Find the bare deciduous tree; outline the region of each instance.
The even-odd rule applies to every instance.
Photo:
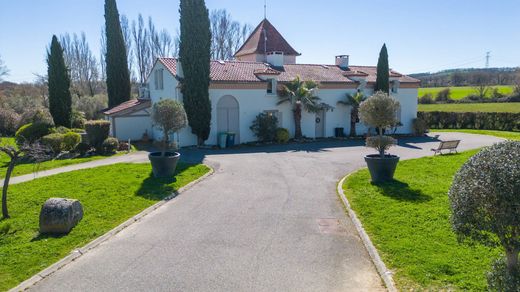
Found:
[[[224,9],[212,11],[210,17],[212,37],[212,47],[211,51],[213,59],[226,60],[233,59],[234,54],[245,41],[253,28],[248,24],[242,25],[238,22],[233,20],[230,14]]]
[[[145,26],[143,18],[141,14],[139,14],[137,22],[134,20],[132,23],[132,33],[133,39],[135,46],[135,57],[137,65],[138,79],[141,84],[145,84],[146,78],[151,66],[150,53],[150,49],[148,45],[148,31]]]
[[[486,97],[490,89],[489,82],[489,77],[487,74],[483,73],[476,73],[473,77],[473,84],[475,84],[474,89],[478,97],[482,99]]]
[[[95,95],[97,83],[99,78],[98,64],[96,58],[91,51],[84,32],[82,32],[79,37],[75,32],[72,36],[67,33],[60,37],[60,42],[63,48],[65,61],[69,69],[72,83],[72,92],[80,97],[87,94],[91,96]]]

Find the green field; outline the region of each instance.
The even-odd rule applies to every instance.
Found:
[[[431,132],[458,132],[483,135],[488,135],[506,139],[511,140],[520,141],[520,132],[499,131],[493,130],[485,130],[465,129],[431,129]]]
[[[520,103],[463,103],[457,104],[454,103],[450,104],[418,104],[418,111],[433,111],[456,112],[505,112],[520,113]]]
[[[434,99],[438,92],[443,90],[447,88],[450,88],[451,94],[451,98],[456,100],[461,99],[467,96],[476,94],[475,88],[470,86],[464,86],[466,87],[441,87],[423,88],[419,88],[418,97],[420,97],[427,93],[431,93]],[[493,86],[493,88],[498,88],[499,92],[505,95],[510,95],[513,91],[513,86],[508,86],[501,85],[499,86]],[[492,90],[488,90],[488,97],[492,94]]]
[[[478,151],[470,151],[454,155],[437,156],[399,162],[395,176],[395,181],[381,184],[371,184],[369,172],[365,169],[352,174],[346,181],[344,185],[345,194],[388,268],[394,272],[394,279],[400,291],[486,291],[486,272],[490,269],[492,260],[499,257],[501,249],[491,249],[478,244],[471,246],[460,244],[451,228],[449,200],[447,194],[454,175],[464,162]]]
[[[23,281],[69,254],[73,250],[84,245],[109,231],[146,208],[161,200],[175,191],[207,173],[210,169],[203,165],[178,164],[175,178],[167,179],[155,179],[151,173],[151,164],[120,164],[64,173],[10,186],[8,198],[8,203],[11,219],[0,220],[0,291],[5,291]],[[38,231],[40,206],[50,197],[61,197],[78,199],[83,206],[84,216],[77,226],[66,236],[52,236],[40,235]]]

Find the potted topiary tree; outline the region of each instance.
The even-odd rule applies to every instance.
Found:
[[[377,136],[368,137],[366,140],[366,146],[376,149],[379,153],[365,156],[365,160],[367,164],[373,183],[382,182],[392,180],[399,158],[397,155],[384,154],[390,147],[396,144],[396,140],[389,136],[384,136],[383,131],[388,128],[395,126],[398,121],[396,115],[400,105],[397,100],[382,91],[379,91],[360,104],[359,111],[360,118],[363,123],[377,130]]]
[[[152,165],[153,173],[155,177],[171,177],[174,175],[178,161],[180,158],[180,153],[173,151],[169,151],[170,147],[170,135],[184,128],[187,124],[187,115],[181,102],[169,99],[164,99],[154,104],[152,110],[152,120],[155,126],[161,129],[163,133],[162,147],[162,151],[158,152],[152,152],[148,155]]]

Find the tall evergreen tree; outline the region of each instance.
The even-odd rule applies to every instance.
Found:
[[[210,66],[211,39],[210,24],[208,13],[204,0],[180,0],[180,50],[179,55],[183,70],[184,76],[182,83],[182,87],[183,99],[189,123],[193,133],[198,136],[198,144],[201,146],[208,137],[210,132],[211,112],[211,103],[209,98]]]
[[[389,68],[388,55],[387,51],[386,44],[383,44],[383,46],[381,49],[377,65],[377,75],[376,82],[374,90],[375,92],[380,91],[382,91],[386,93],[389,93]]]
[[[72,107],[71,108],[72,100],[69,88],[70,88],[70,78],[68,70],[65,64],[62,47],[55,35],[53,35],[47,58],[48,70],[48,81],[49,103],[49,108],[55,124],[57,126],[71,127]]]
[[[125,43],[122,33],[120,19],[115,0],[105,0],[105,17],[106,49],[106,54],[105,58],[106,64],[106,78],[109,107],[113,107],[121,103],[129,100],[131,96],[131,90],[130,77],[128,67],[127,55]]]

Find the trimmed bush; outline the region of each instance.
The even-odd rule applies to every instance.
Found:
[[[104,154],[108,154],[115,153],[117,150],[119,146],[119,142],[116,138],[110,137],[106,139],[105,139],[102,144]]]
[[[513,131],[520,131],[520,113],[507,113],[485,112],[444,112],[434,111],[432,112],[418,112],[418,118],[422,119],[425,121],[429,128],[438,129],[477,129],[490,130]]]
[[[81,135],[77,133],[73,132],[68,132],[63,135],[63,150],[68,151],[73,151],[76,147],[81,141]]]
[[[420,136],[421,136],[428,130],[428,126],[424,120],[419,118],[417,118],[413,120],[412,124],[413,130],[415,135]]]
[[[520,271],[510,272],[507,268],[506,258],[502,258],[495,261],[492,265],[491,271],[487,273],[488,290],[500,292],[505,291],[519,291],[520,287]]]
[[[16,133],[16,130],[19,124],[21,117],[15,112],[11,110],[2,108],[1,110],[0,108],[0,135],[3,135],[10,136]]]
[[[81,156],[85,156],[86,153],[92,149],[92,148],[89,144],[81,142],[75,147],[74,152],[81,154],[79,155]]]
[[[276,141],[279,143],[286,143],[289,141],[290,137],[290,135],[288,129],[282,128],[278,128],[276,131]]]
[[[88,121],[85,125],[88,140],[91,146],[93,146],[99,153],[103,152],[102,143],[107,139],[109,135],[110,125],[110,121],[100,120],[93,121]]]
[[[16,132],[15,136],[17,144],[21,145],[25,143],[33,143],[45,136],[52,133],[53,128],[49,124],[43,123],[30,123],[23,126]]]
[[[267,142],[271,142],[275,140],[276,136],[277,127],[278,121],[277,117],[271,114],[261,113],[257,115],[250,128],[254,134],[260,141]]]
[[[48,147],[52,150],[55,155],[60,154],[63,149],[63,147],[64,135],[59,133],[53,133],[42,137],[42,144]]]

